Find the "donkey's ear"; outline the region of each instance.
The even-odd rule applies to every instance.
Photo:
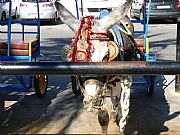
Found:
[[[111,13],[107,16],[106,16],[98,21],[98,26],[97,26],[100,31],[107,31],[109,29],[116,23],[126,15],[129,9],[132,4],[132,0],[126,0],[126,2],[124,4],[110,12]]]
[[[58,14],[59,15],[62,22],[69,26],[69,28],[75,32],[77,32],[80,25],[80,21],[70,12],[60,3],[59,2],[55,2],[55,4]]]

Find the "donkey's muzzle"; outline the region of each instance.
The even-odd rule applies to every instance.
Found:
[[[87,95],[92,96],[94,97],[98,95],[99,92],[103,85],[104,84],[100,81],[95,79],[89,79],[85,81],[83,85],[84,85],[84,88],[87,94]]]

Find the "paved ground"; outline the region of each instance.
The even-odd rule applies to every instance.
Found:
[[[65,76],[49,76],[49,80],[48,91],[46,97],[42,99],[38,99],[33,91],[22,93],[2,91],[0,93],[0,102],[2,106],[0,108],[0,134],[16,133],[23,134],[29,133],[30,134],[64,134],[62,133],[71,134],[100,134],[100,127],[98,124],[96,115],[85,110],[83,106],[81,97],[78,97],[73,94],[71,89],[70,78]],[[126,129],[125,134],[130,135],[134,134],[143,135],[156,135],[163,134],[176,135],[180,134],[180,123],[179,125],[180,117],[180,94],[174,92],[174,76],[157,76],[154,96],[150,99],[146,94],[144,88],[140,87],[131,90],[131,96],[130,117]],[[69,43],[72,33],[64,24],[59,26],[43,26],[41,31],[42,35],[42,52],[46,55],[48,60],[60,60],[60,50],[63,44]],[[171,60],[174,59],[175,45],[175,31],[176,29],[174,24],[167,27],[163,24],[158,27],[154,25],[150,25],[150,34],[153,49],[158,55],[160,60],[167,59]],[[118,134],[118,126],[110,124],[109,133],[114,134]],[[9,108],[3,109],[4,101],[12,101],[7,103],[17,102]],[[11,76],[7,81],[12,81]],[[165,32],[165,28],[170,32]],[[162,44],[163,40],[165,44]]]

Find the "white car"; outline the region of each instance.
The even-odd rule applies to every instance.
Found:
[[[50,0],[39,0],[39,10],[40,20],[45,21],[54,21],[52,22],[57,23],[58,16],[57,11],[54,4],[54,1]],[[38,18],[37,9],[37,4],[36,0],[22,0],[21,4],[20,2],[19,14],[19,18],[23,20],[33,19],[37,19]]]
[[[0,19],[3,20],[7,20],[5,19],[9,18],[9,5],[10,7],[9,2],[11,0],[0,0]],[[12,0],[12,2],[11,6],[12,4],[11,9],[11,16],[13,17],[17,17],[18,13],[18,10],[19,6],[18,8],[20,0]]]
[[[83,16],[90,15],[94,15],[92,16],[98,17],[100,13],[101,10],[106,9],[111,11],[112,9],[117,7],[123,4],[126,0],[82,0],[83,4],[82,2],[83,8],[81,8],[81,0],[78,0],[74,1],[76,0],[68,0],[68,2],[65,0],[61,0],[60,3],[66,7],[75,17],[77,17],[76,6],[76,2],[77,1],[78,5],[78,12],[80,18],[82,14],[83,11]]]

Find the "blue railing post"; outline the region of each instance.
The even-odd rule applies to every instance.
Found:
[[[9,3],[9,10],[8,23],[8,56],[10,56],[10,51],[11,47],[10,43],[11,45],[11,23],[12,19],[11,21],[11,16],[12,12],[11,14],[12,5],[12,1],[10,0]]]
[[[76,9],[77,17],[79,20],[79,13],[78,4],[78,0],[75,0],[76,4]]]

